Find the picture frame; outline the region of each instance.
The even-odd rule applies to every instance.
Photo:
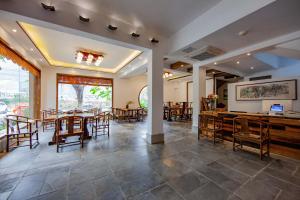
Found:
[[[295,79],[290,79],[292,80],[273,81],[250,84],[246,84],[236,85],[236,101],[251,101],[272,100],[297,100],[297,80]]]

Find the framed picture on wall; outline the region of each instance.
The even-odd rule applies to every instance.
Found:
[[[297,98],[297,80],[293,79],[293,80],[276,81],[270,82],[265,82],[252,84],[236,85],[236,100],[239,101],[260,100],[296,100]]]

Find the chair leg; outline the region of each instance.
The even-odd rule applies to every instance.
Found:
[[[42,129],[44,133],[45,126],[44,122],[42,122]]]
[[[267,145],[268,157],[270,157],[270,141],[268,139],[267,143],[268,141]]]
[[[32,133],[30,133],[29,135],[30,139],[29,137],[30,146],[30,149],[32,149]]]
[[[235,151],[235,138],[233,136],[233,151]]]
[[[263,154],[263,146],[261,142],[260,144],[260,160],[262,160]]]
[[[108,138],[109,136],[109,130],[110,132],[109,128],[109,124],[107,128],[108,130]]]
[[[7,139],[6,148],[6,152],[9,152],[9,135],[7,135]]]

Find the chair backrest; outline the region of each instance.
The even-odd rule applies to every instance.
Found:
[[[80,124],[79,129],[82,131],[84,131],[84,118],[80,116],[67,116],[59,118],[58,117],[56,124],[56,133],[59,134],[60,134],[62,130],[61,129],[63,123],[66,122],[66,129],[68,133],[69,134],[73,134],[76,127],[77,131],[78,129],[78,123]]]
[[[100,114],[96,115],[96,121],[97,125],[109,125],[110,117],[110,112],[106,111],[107,112],[98,113]]]
[[[11,133],[21,133],[21,129],[27,129],[27,131],[31,131],[32,125],[31,127],[31,123],[29,123],[29,117],[18,115],[6,115],[5,120],[6,118],[7,132],[8,136]]]

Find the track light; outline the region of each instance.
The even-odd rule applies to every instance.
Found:
[[[130,34],[132,35],[131,36],[135,38],[141,37],[140,36],[140,34],[134,32]]]
[[[46,10],[51,11],[55,11],[55,7],[50,5],[46,5],[45,3],[41,3],[42,7]]]
[[[109,25],[108,24],[108,29],[112,31],[114,31],[118,29],[118,27],[117,26]]]
[[[90,18],[84,17],[80,15],[79,18],[81,21],[85,22],[89,22],[90,20]]]
[[[155,44],[159,43],[159,40],[158,40],[154,38],[153,37],[150,41],[151,43],[155,43]]]

